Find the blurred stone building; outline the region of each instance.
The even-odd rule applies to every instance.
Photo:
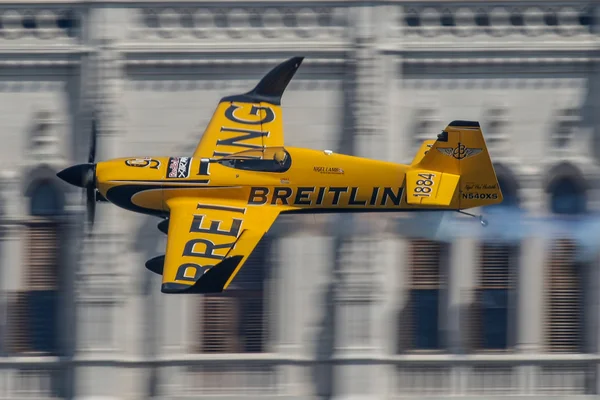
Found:
[[[166,238],[155,228],[158,221],[99,203],[93,236],[82,234],[83,196],[55,179],[56,171],[87,158],[91,110],[98,109],[101,115],[98,160],[132,155],[191,154],[221,96],[249,90],[268,69],[292,55],[307,56],[283,99],[286,144],[409,163],[422,140],[432,138],[453,119],[480,120],[507,203],[539,216],[557,214],[570,218],[596,210],[600,124],[600,79],[596,1],[383,1],[372,2],[344,1],[134,1],[0,1],[0,59],[2,244],[0,398],[130,399],[291,398],[380,399],[474,396],[487,399],[511,396],[590,398],[600,393],[599,273],[596,262],[575,260],[576,242],[565,236],[549,240],[533,235],[511,245],[465,237],[446,244],[403,235],[384,228],[369,234],[340,226],[335,217],[280,218],[239,275],[234,289],[220,296],[171,296],[160,294],[160,278],[143,268],[145,261],[164,252]]]

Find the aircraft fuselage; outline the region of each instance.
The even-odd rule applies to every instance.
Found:
[[[188,157],[163,157],[121,158],[97,163],[96,169],[96,183],[99,193],[111,203],[128,210],[151,215],[166,216],[169,211],[165,202],[172,197],[192,197],[209,204],[226,204],[228,199],[244,201],[250,207],[280,207],[281,212],[338,212],[399,211],[407,207],[404,195],[405,165],[315,150],[286,147],[289,164],[278,167],[272,160],[241,160],[249,165],[231,165],[227,162],[211,161]],[[276,166],[275,172],[269,162]]]

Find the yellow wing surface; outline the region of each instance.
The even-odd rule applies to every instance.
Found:
[[[193,155],[195,157],[207,159],[227,155],[245,150],[279,146],[284,145],[283,124],[281,108],[281,98],[289,82],[293,78],[304,57],[294,57],[280,64],[270,71],[258,84],[253,90],[245,94],[230,96],[221,99]]]
[[[166,293],[220,293],[229,286],[263,236],[269,229],[277,217],[279,212],[276,208],[269,207],[249,208],[239,201],[227,200],[220,200],[218,204],[207,203],[194,198],[176,198],[166,201],[170,211],[166,251],[162,272],[162,283],[161,292]]]

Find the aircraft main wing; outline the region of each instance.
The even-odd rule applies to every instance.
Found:
[[[225,97],[221,99],[213,115],[194,152],[193,157],[205,159],[227,155],[241,151],[266,147],[283,146],[284,142],[282,113],[280,105],[283,93],[302,62],[304,57],[294,57],[278,65],[267,74],[263,78],[253,90],[247,93]]]
[[[161,292],[166,293],[218,293],[226,289],[242,267],[263,236],[275,221],[279,213],[275,208],[247,208],[242,202],[230,200],[219,204],[207,203],[197,199],[187,198],[176,198],[167,201],[170,211],[166,250],[162,272],[162,281]]]

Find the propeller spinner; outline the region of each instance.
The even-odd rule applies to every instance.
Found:
[[[89,226],[93,226],[95,213],[96,193],[96,166],[95,162],[97,134],[97,124],[95,116],[92,120],[92,127],[90,143],[90,148],[88,158],[88,163],[75,165],[67,168],[59,172],[57,176],[64,181],[72,185],[86,189],[85,190],[87,218]]]

